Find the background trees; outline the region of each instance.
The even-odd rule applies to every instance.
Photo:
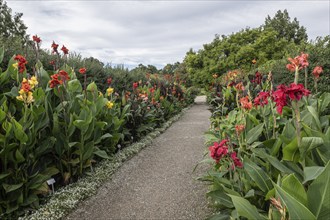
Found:
[[[183,63],[190,78],[195,84],[205,88],[211,83],[213,74],[220,76],[230,70],[239,69],[246,73],[254,74],[258,70],[265,74],[272,70],[275,84],[279,84],[285,82],[290,75],[289,71],[284,67],[287,62],[287,57],[292,57],[303,52],[310,54],[310,66],[307,72],[311,72],[316,65],[320,65],[324,67],[325,73],[329,72],[328,69],[329,65],[326,57],[329,57],[330,50],[329,41],[329,36],[308,42],[308,40],[305,26],[300,26],[297,18],[291,19],[287,10],[281,11],[279,10],[274,17],[267,17],[264,24],[257,28],[246,28],[229,35],[216,35],[212,42],[203,45],[203,48],[198,51],[189,50],[186,54]],[[329,88],[329,78],[326,74],[322,74],[320,81],[321,92]],[[310,73],[310,84],[314,82]],[[251,63],[255,60],[256,64]]]

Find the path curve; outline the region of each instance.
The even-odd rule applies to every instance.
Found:
[[[137,155],[128,161],[113,175],[111,179],[98,189],[98,193],[89,199],[81,203],[77,209],[66,218],[69,219],[176,219],[205,219],[211,211],[208,207],[205,194],[208,186],[194,179],[205,172],[206,167],[200,166],[194,173],[192,172],[196,164],[203,159],[204,147],[204,141],[203,134],[209,127],[209,120],[210,114],[205,103],[205,96],[200,96],[195,99],[195,104],[176,122],[162,134],[158,137],[154,139],[152,145],[144,149]]]

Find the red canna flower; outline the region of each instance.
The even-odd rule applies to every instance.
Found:
[[[262,80],[262,76],[260,72],[257,71],[255,74],[255,77],[252,81],[252,82],[257,84],[261,84]]]
[[[247,96],[242,98],[241,97],[240,102],[241,104],[244,109],[249,110],[252,108],[252,103],[253,102],[249,101],[249,97]]]
[[[61,49],[63,51],[64,55],[67,55],[69,51],[64,45],[63,45]]]
[[[276,91],[272,94],[274,101],[276,104],[278,113],[282,115],[282,111],[283,107],[288,105],[289,101],[293,101],[295,100],[299,101],[303,96],[308,96],[310,93],[310,91],[304,88],[305,87],[301,84],[299,84],[291,83],[289,87],[286,87],[286,86],[282,84],[278,86]]]
[[[270,95],[270,93],[268,92],[260,92],[256,98],[254,100],[254,105],[257,106],[263,106],[268,104],[268,98]]]
[[[58,49],[57,51],[59,45],[57,44],[53,41],[53,42],[51,46],[53,50],[53,53],[58,53]]]
[[[304,88],[303,84],[299,84],[291,83],[289,87],[287,88],[286,92],[289,97],[292,101],[296,100],[298,101],[304,96],[308,96],[310,93],[310,91]]]
[[[110,85],[112,82],[112,78],[110,76],[107,80],[107,84]]]
[[[277,112],[280,114],[282,114],[282,111],[283,107],[287,105],[287,101],[286,92],[287,89],[285,85],[281,84],[282,85],[277,86],[277,90],[274,92],[273,92],[272,96],[274,100],[275,104],[276,102]]]
[[[214,145],[210,146],[209,148],[210,152],[210,156],[218,163],[223,156],[227,155],[228,151],[228,146],[227,148],[226,144],[228,141],[226,138],[219,143],[215,142]]]
[[[79,73],[84,74],[86,73],[86,68],[80,68],[79,71]]]
[[[37,44],[41,42],[40,36],[39,38],[37,35],[33,35],[35,36],[32,36],[33,41],[37,43]]]
[[[138,86],[138,82],[134,82],[133,85],[133,89],[135,90]]]
[[[53,60],[49,62],[50,65],[55,66],[55,61]]]
[[[19,73],[23,73],[26,69],[26,66],[25,66],[28,62],[26,60],[24,56],[18,54],[18,55],[15,56],[14,60],[18,61],[18,63]]]
[[[59,74],[60,77],[63,82],[70,80],[70,78],[67,72],[63,70],[60,70],[58,74]]]
[[[55,74],[51,75],[52,80],[49,81],[50,87],[51,88],[53,88],[57,86],[57,85],[61,85],[63,83],[62,80],[59,79],[59,74]]]
[[[237,167],[242,168],[243,166],[243,164],[239,158],[237,158],[237,154],[234,150],[234,152],[232,152],[230,156],[232,159],[234,163],[235,167]]]
[[[318,79],[320,75],[323,71],[322,67],[320,66],[316,66],[313,71],[312,73],[316,79]]]

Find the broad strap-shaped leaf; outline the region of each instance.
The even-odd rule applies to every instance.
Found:
[[[270,177],[267,174],[267,173],[249,159],[246,156],[244,159],[244,169],[255,182],[260,189],[264,192],[267,192],[273,188],[272,185]]]
[[[318,101],[319,99],[320,105],[319,110],[320,112],[318,113],[321,113],[327,109],[328,109],[328,107],[330,104],[330,93],[328,92],[327,93],[323,93],[319,98]]]
[[[263,123],[256,126],[247,132],[246,139],[247,143],[250,144],[251,144],[258,139],[261,134],[262,133],[264,124]]]
[[[322,173],[315,179],[309,187],[307,194],[308,198],[308,206],[317,218],[318,219],[329,219],[330,213],[330,162],[328,162]]]
[[[248,219],[254,219],[252,220],[259,219],[267,219],[266,217],[262,215],[258,212],[256,207],[253,205],[247,200],[241,197],[227,194],[230,196],[235,207],[239,215],[247,218]]]
[[[5,190],[6,193],[8,193],[20,188],[23,186],[23,183],[15,184],[9,184],[3,183],[2,185]]]
[[[314,107],[310,106],[307,106],[308,111],[310,112],[313,117],[314,121],[316,126],[319,131],[322,131],[321,124],[319,118],[319,116],[317,112]]]
[[[274,184],[275,189],[277,194],[280,198],[283,203],[284,203],[288,210],[290,219],[301,219],[316,220],[316,218],[314,214],[305,206],[296,199],[291,195],[279,186],[276,184]]]
[[[301,147],[299,147],[299,148],[301,159],[305,158],[305,156],[308,152],[317,147],[323,144],[324,144],[324,142],[322,138],[318,137],[303,137],[301,141]]]
[[[324,167],[317,166],[314,166],[310,167],[305,167],[304,170],[304,179],[303,184],[311,180],[314,180],[315,179],[323,172],[324,168]]]
[[[252,149],[252,153],[253,152],[261,158],[266,159],[270,162],[271,165],[283,173],[289,174],[293,173],[293,171],[287,167],[282,163],[275,157],[270,155],[271,154],[266,153],[265,149],[261,148],[255,148],[257,149]]]
[[[207,193],[207,196],[211,198],[215,201],[224,206],[229,208],[233,208],[234,206],[230,197],[222,190],[214,190],[216,191],[211,191]]]
[[[282,179],[282,188],[301,203],[305,206],[307,206],[307,194],[301,182],[296,178],[294,174],[291,174]]]
[[[297,141],[297,137],[295,137],[288,145],[284,146],[282,151],[283,153],[283,160],[298,162],[299,158],[299,150]]]

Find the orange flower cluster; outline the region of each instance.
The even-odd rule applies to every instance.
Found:
[[[15,56],[14,60],[18,61],[18,65],[17,63],[19,69],[19,73],[23,73],[26,69],[26,66],[24,66],[28,63],[24,56],[23,56],[19,54]]]
[[[243,130],[244,132],[245,126],[244,124],[243,124],[239,125],[236,125],[235,127],[236,133],[239,135]]]
[[[15,97],[18,99],[16,100],[22,101],[26,104],[30,104],[30,103],[34,102],[34,100],[32,90],[33,89],[38,85],[38,82],[35,76],[32,76],[30,80],[28,80],[25,78],[23,78],[23,79],[20,91],[19,92],[19,96]]]
[[[84,74],[86,73],[86,68],[80,68],[79,71],[79,73],[83,75]]]
[[[52,80],[49,81],[50,87],[51,88],[53,88],[64,83],[69,80],[70,80],[70,76],[69,78],[68,73],[63,70],[62,70],[57,74],[51,75]]]
[[[252,103],[249,99],[249,96],[245,96],[247,97],[244,97],[240,99],[240,103],[243,108],[247,110],[250,110],[252,107]]]
[[[286,65],[286,66],[289,71],[294,72],[297,70],[301,70],[303,68],[307,67],[309,65],[308,60],[308,54],[301,53],[301,55],[296,57],[292,59],[293,58],[288,58],[288,59],[290,62],[291,63]]]
[[[241,91],[243,91],[245,89],[242,82],[239,83],[235,85],[236,90]]]
[[[323,71],[322,67],[320,66],[316,66],[313,71],[312,73],[316,79],[318,79],[320,75]]]

